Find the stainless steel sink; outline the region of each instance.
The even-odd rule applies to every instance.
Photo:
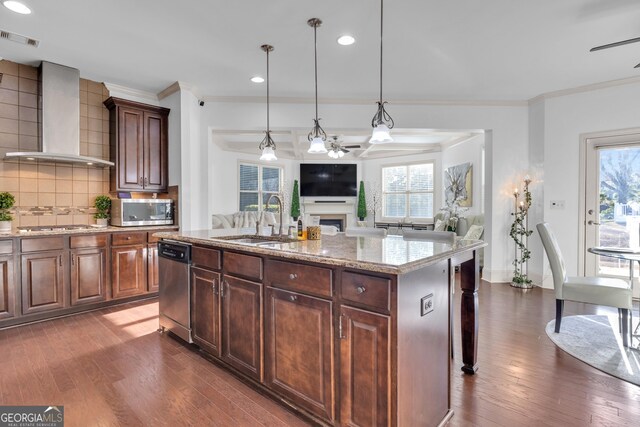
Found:
[[[274,243],[274,241],[272,240],[267,240],[259,238],[240,238],[238,239],[228,239],[228,240],[239,243],[244,243],[253,244],[257,245],[265,243]]]

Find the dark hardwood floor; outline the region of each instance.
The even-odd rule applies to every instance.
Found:
[[[305,422],[177,341],[157,333],[157,301],[128,304],[60,319],[0,331],[0,404],[65,405],[66,426],[154,425],[181,426],[304,426]],[[523,291],[501,284],[483,283],[480,290],[480,313],[479,370],[475,376],[464,375],[461,371],[459,336],[456,336],[456,352],[452,370],[452,400],[455,413],[449,426],[640,426],[640,388],[605,374],[577,360],[555,347],[544,332],[545,325],[554,315],[555,303],[552,291],[538,289]],[[566,302],[565,314],[594,313],[602,308]]]

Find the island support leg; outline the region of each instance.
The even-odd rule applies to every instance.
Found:
[[[461,331],[462,351],[463,367],[461,368],[464,373],[472,375],[477,371],[477,351],[478,329],[478,302],[479,272],[479,260],[475,250],[471,259],[460,264],[461,294]]]

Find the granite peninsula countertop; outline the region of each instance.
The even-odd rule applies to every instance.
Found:
[[[401,235],[389,235],[383,238],[370,236],[349,237],[340,232],[333,236],[325,235],[319,240],[302,240],[290,243],[274,241],[267,246],[230,241],[229,237],[255,237],[255,229],[236,229],[227,229],[159,232],[153,235],[165,239],[225,249],[241,250],[258,254],[276,256],[289,259],[306,261],[392,274],[403,274],[451,257],[456,254],[485,247],[487,243],[480,240],[457,240],[453,245],[441,242],[406,240]]]
[[[39,237],[63,235],[89,234],[98,233],[128,232],[165,230],[169,231],[178,229],[177,225],[136,226],[134,227],[117,227],[113,226],[101,227],[96,227],[91,225],[87,225],[86,228],[70,229],[54,229],[60,226],[51,226],[54,230],[38,231],[21,231],[13,228],[11,232],[4,233],[0,233],[0,239],[6,238],[23,237]]]

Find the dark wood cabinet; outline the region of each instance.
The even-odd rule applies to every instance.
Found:
[[[353,308],[341,306],[340,311],[339,326],[340,378],[339,382],[340,424],[346,426],[388,426],[391,419],[390,391],[390,344],[389,340],[390,324],[390,317]]]
[[[191,308],[192,336],[194,343],[198,344],[209,353],[219,357],[221,353],[220,348],[220,309],[219,294],[221,283],[219,273],[199,268],[191,267]]]
[[[222,359],[240,371],[261,382],[263,373],[262,366],[262,284],[249,281],[225,275],[220,292],[222,311]]]
[[[159,291],[158,263],[158,249],[157,244],[148,244],[147,249],[147,292],[154,293]]]
[[[64,275],[66,260],[66,255],[64,251],[60,250],[23,254],[21,257],[21,274],[22,296],[22,314],[28,314],[65,308]]]
[[[14,260],[13,256],[4,256],[0,255],[0,319],[13,318],[16,314],[15,307],[16,303],[15,296],[16,288],[14,268]]]
[[[147,288],[147,275],[146,244],[138,244],[129,246],[113,247],[111,251],[111,266],[112,274],[111,278],[112,288],[112,298],[116,299],[126,297],[133,296],[145,293]]]
[[[95,248],[77,249],[71,250],[71,272],[70,276],[71,294],[71,306],[103,301],[107,300],[107,249],[103,247],[101,248]]]
[[[112,170],[111,183],[111,191],[133,191],[166,192],[168,179],[168,121],[169,109],[144,104],[112,97],[105,101],[105,105],[110,111],[111,160],[116,164]]]
[[[334,370],[332,314],[332,302],[294,292],[267,287],[265,307],[265,384],[273,390],[290,399],[294,404],[330,421],[334,419],[334,387],[333,374]]]

